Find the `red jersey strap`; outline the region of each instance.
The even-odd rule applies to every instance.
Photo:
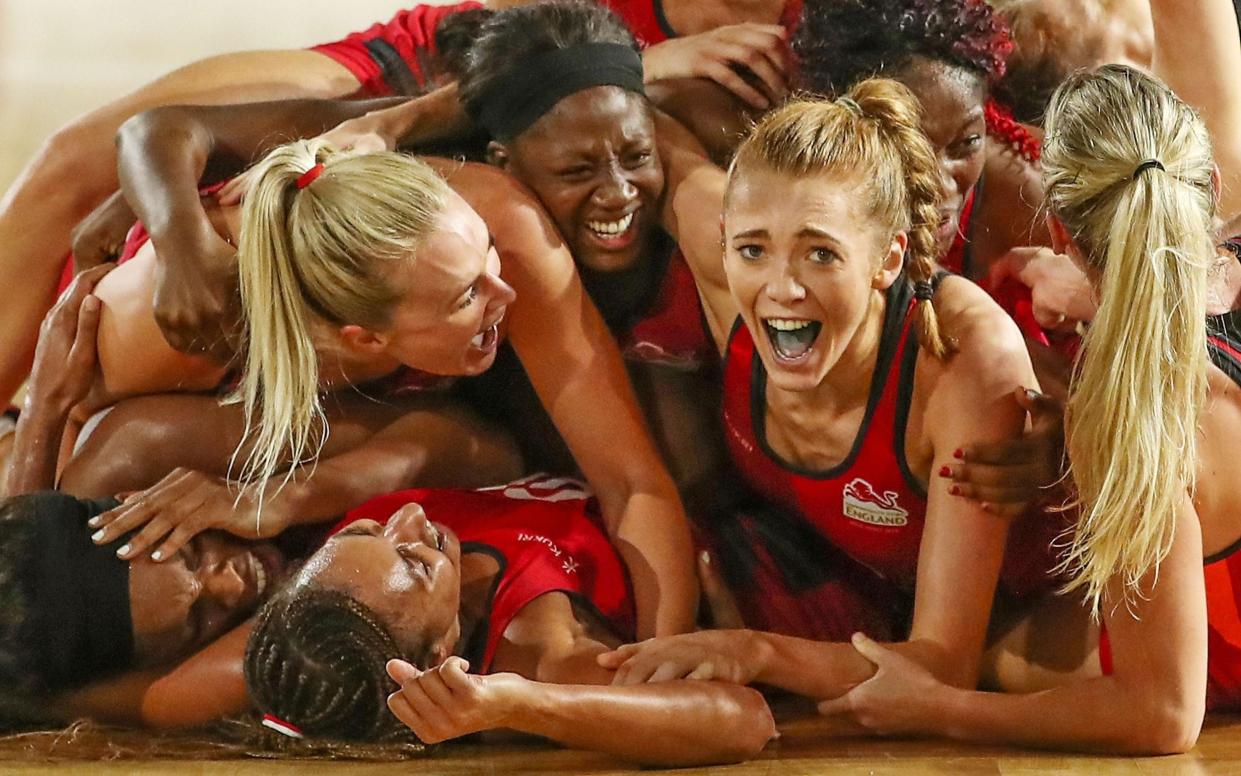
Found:
[[[500,487],[483,490],[413,489],[378,497],[350,511],[332,533],[359,519],[373,519],[383,523],[405,504],[420,503],[429,518],[455,531],[465,552],[483,552],[495,558],[501,567],[491,594],[487,621],[477,632],[466,652],[480,674],[489,671],[506,628],[528,603],[548,592],[561,592],[592,611],[622,639],[631,641],[634,631],[632,600],[626,571],[599,522],[597,506],[586,487],[574,480],[537,475]]]
[[[647,363],[656,363],[686,369],[695,369],[705,364],[714,363],[718,358],[712,338],[708,330],[693,275],[680,250],[675,249],[668,262],[657,298],[643,318],[624,332],[618,332],[617,338],[626,359]]]

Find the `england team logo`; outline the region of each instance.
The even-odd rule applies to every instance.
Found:
[[[897,503],[898,494],[893,491],[886,491],[881,495],[877,493],[871,484],[860,478],[855,478],[843,489],[843,512],[846,517],[865,524],[886,527],[901,527],[908,524],[908,512]]]

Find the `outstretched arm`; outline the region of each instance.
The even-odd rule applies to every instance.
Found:
[[[509,337],[536,391],[599,500],[606,528],[631,573],[640,636],[683,632],[691,628],[697,596],[688,523],[674,485],[651,440],[613,338],[583,288],[568,249],[540,205],[529,192],[499,170],[474,165],[463,167],[447,177],[487,222],[503,263],[503,275],[518,294],[508,311]]]
[[[439,741],[482,730],[506,728],[547,738],[566,746],[604,752],[642,764],[672,766],[734,762],[755,756],[775,734],[773,719],[762,696],[754,690],[726,683],[686,681],[628,687],[609,686],[611,672],[598,668],[594,658],[608,648],[576,616],[567,596],[548,594],[527,605],[507,631],[496,655],[496,669],[507,672],[481,676],[466,674],[460,657],[426,673],[395,660],[388,671],[403,687],[389,699],[390,708],[425,741]]]

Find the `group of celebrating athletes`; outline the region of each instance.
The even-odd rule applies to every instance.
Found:
[[[52,137],[0,205],[0,282],[13,289],[0,313],[0,388],[27,388],[11,434],[0,519],[0,715],[14,725],[84,718],[169,729],[246,716],[267,746],[433,743],[504,728],[657,766],[753,758],[778,731],[761,687],[805,696],[856,733],[913,734],[1041,747],[1157,754],[1192,748],[1207,710],[1241,707],[1241,476],[1241,238],[1241,35],[1227,0],[1034,0],[547,0],[415,7],[361,33],[310,50],[237,53],[195,63],[79,120]]]

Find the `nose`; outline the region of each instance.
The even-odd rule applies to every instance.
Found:
[[[388,520],[383,533],[389,538],[398,542],[425,542],[431,532],[428,519],[421,505],[417,503],[406,504]]]
[[[505,306],[512,303],[516,298],[516,293],[514,289],[497,274],[488,273],[486,277],[488,285],[492,287],[488,307],[488,314],[492,313],[495,308]]]
[[[625,170],[617,165],[612,165],[606,174],[605,179],[595,191],[592,198],[598,207],[612,211],[618,211],[623,209],[637,197],[638,191],[636,187],[629,179]]]
[[[226,562],[220,563],[204,568],[200,581],[202,585],[203,595],[224,608],[230,610],[237,608],[244,602],[247,590],[247,583],[240,566],[244,561],[243,556],[235,556]]]
[[[939,165],[939,172],[941,191],[941,201],[946,203],[955,201],[959,192],[955,178],[953,174],[953,167],[952,163],[942,158]]]
[[[791,262],[785,264],[778,272],[766,285],[767,294],[773,301],[782,304],[790,304],[804,300],[806,296],[805,287],[801,284]]]

